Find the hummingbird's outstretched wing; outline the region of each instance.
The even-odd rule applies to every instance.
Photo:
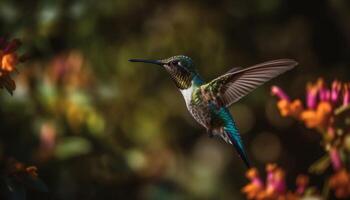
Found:
[[[244,69],[241,67],[234,67],[232,68],[225,73],[226,74],[230,73],[234,73],[234,72]]]
[[[296,61],[289,59],[280,59],[266,62],[242,69],[229,71],[225,74],[217,78],[206,84],[207,90],[211,91],[211,93],[220,98],[223,104],[228,107],[232,104],[240,99],[249,93],[260,85],[294,67],[298,64]]]

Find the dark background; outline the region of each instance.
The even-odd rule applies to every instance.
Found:
[[[49,188],[50,194],[30,192],[27,197],[34,199],[184,199],[243,199],[240,189],[247,183],[244,175],[245,168],[232,147],[217,139],[210,139],[205,132],[191,117],[187,111],[182,97],[164,70],[149,65],[129,63],[129,58],[164,58],[181,54],[192,57],[199,71],[206,80],[211,80],[235,66],[245,67],[264,61],[281,58],[291,58],[300,62],[297,68],[269,82],[231,107],[252,163],[263,172],[266,163],[274,162],[286,169],[288,185],[293,188],[296,175],[307,172],[309,166],[323,154],[318,133],[290,119],[281,118],[276,107],[276,99],[270,95],[270,85],[279,85],[293,98],[303,98],[306,83],[323,76],[328,83],[334,79],[349,80],[350,48],[350,3],[345,0],[255,0],[193,1],[169,0],[161,1],[119,0],[99,1],[85,0],[38,1],[0,0],[0,33],[11,38],[20,38],[23,44],[19,52],[28,54],[30,59],[18,67],[20,72],[16,77],[17,88],[12,98],[5,90],[0,91],[0,154],[1,158],[12,157],[22,162],[39,167],[39,175]],[[311,181],[319,186],[324,177],[314,176]]]

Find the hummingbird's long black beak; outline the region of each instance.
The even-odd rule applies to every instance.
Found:
[[[158,60],[154,60],[140,59],[129,59],[130,62],[137,62],[148,63],[152,64],[161,65],[161,67],[164,63],[162,61]]]

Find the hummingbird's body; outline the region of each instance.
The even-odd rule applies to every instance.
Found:
[[[219,136],[229,143],[234,145],[238,153],[248,167],[249,163],[238,130],[230,113],[228,107],[235,102],[263,83],[280,74],[294,67],[297,63],[293,60],[285,59],[277,60],[264,63],[243,69],[233,68],[225,74],[207,83],[202,80],[194,67],[192,60],[186,56],[176,56],[162,60],[151,60],[131,59],[132,62],[141,62],[157,64],[163,66],[169,73],[184,97],[188,110],[197,122],[207,129],[209,136]]]
[[[186,89],[180,90],[185,100],[187,108],[196,121],[204,127],[205,127],[210,137],[217,135],[223,138],[227,143],[232,144],[231,140],[232,141],[241,141],[237,128],[231,115],[229,111],[225,106],[221,106],[217,99],[212,99],[208,96],[211,94],[206,93],[205,88],[209,86],[198,76],[200,75],[195,75],[191,83],[191,87]],[[243,150],[243,144],[239,142],[233,144],[238,146],[235,148],[238,150],[241,157],[249,167],[249,163]]]

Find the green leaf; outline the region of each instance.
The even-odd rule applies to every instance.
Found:
[[[346,106],[342,106],[334,111],[335,115],[341,115],[345,113],[346,112],[350,112],[350,105]]]
[[[326,155],[322,157],[314,163],[309,167],[309,172],[315,174],[322,174],[330,165],[330,159],[328,155]]]
[[[77,156],[83,155],[89,153],[91,150],[91,146],[90,142],[86,139],[81,137],[77,137],[73,136],[74,137],[68,137],[59,142],[55,150],[55,156],[59,158],[60,159],[66,159],[71,158]]]
[[[335,120],[334,122],[335,126],[343,130],[344,130],[350,127],[350,105],[348,106],[343,106],[334,111],[335,115]]]
[[[321,192],[323,197],[327,199],[328,199],[329,194],[330,194],[329,179],[326,179],[324,182],[322,190],[322,192]]]

